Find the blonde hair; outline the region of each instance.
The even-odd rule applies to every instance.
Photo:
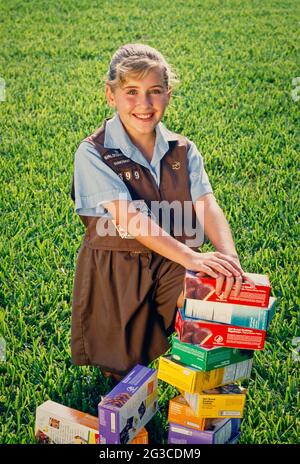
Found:
[[[160,69],[162,72],[164,84],[167,89],[171,85],[175,85],[180,82],[176,74],[160,52],[153,48],[147,45],[138,43],[130,43],[122,46],[115,52],[111,60],[105,80],[113,92],[114,92],[117,87],[122,87],[126,82],[128,75],[133,76],[139,80],[144,78],[152,69]]]

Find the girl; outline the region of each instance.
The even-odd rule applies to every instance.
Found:
[[[185,137],[168,130],[161,121],[171,97],[172,85],[177,79],[162,55],[151,46],[140,44],[127,44],[118,49],[111,60],[105,86],[107,102],[115,111],[115,115],[105,120],[102,126],[80,143],[75,155],[75,165],[72,194],[76,210],[87,229],[78,254],[73,290],[72,313],[72,363],[79,365],[97,365],[104,374],[119,380],[138,363],[146,365],[169,349],[168,337],[174,330],[174,321],[177,308],[183,305],[183,288],[185,269],[190,269],[217,279],[217,294],[225,283],[224,297],[228,296],[234,282],[237,295],[243,280],[247,280],[241,267],[228,224],[214,197],[201,157],[195,145]],[[215,247],[216,252],[198,253],[199,246],[188,245],[185,229],[175,238],[175,213],[171,216],[169,229],[162,227],[162,218],[155,219],[142,211],[161,202],[168,206],[174,202],[182,208],[189,201],[193,206],[190,216],[193,224],[201,222],[205,234]],[[179,213],[181,224],[185,219],[181,209]],[[198,213],[203,205],[205,214]]]

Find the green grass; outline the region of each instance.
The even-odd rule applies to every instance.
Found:
[[[292,355],[292,340],[299,335],[299,262],[297,218],[299,203],[297,191],[299,152],[299,103],[291,99],[292,79],[299,76],[299,12],[296,1],[194,1],[190,0],[116,1],[22,1],[0,1],[0,76],[6,80],[6,102],[0,102],[1,241],[0,246],[0,331],[7,344],[6,362],[0,362],[0,443],[34,443],[34,411],[41,402],[51,399],[95,415],[100,395],[110,391],[111,385],[92,367],[75,367],[70,363],[70,325],[72,289],[76,257],[85,229],[74,211],[69,191],[73,170],[73,156],[79,142],[111,114],[106,103],[101,79],[106,72],[112,53],[123,43],[144,42],[159,49],[176,69],[181,79],[163,121],[170,129],[187,136],[194,141],[201,152],[216,196],[230,223],[244,269],[249,272],[268,273],[272,284],[272,294],[278,298],[278,309],[270,329],[265,350],[256,352],[240,443],[295,443],[299,441],[297,434],[299,363]],[[151,442],[162,443],[167,437],[167,403],[177,390],[160,381],[160,411],[148,426]]]

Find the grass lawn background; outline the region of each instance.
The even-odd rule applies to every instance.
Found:
[[[299,208],[297,193],[299,153],[299,103],[291,98],[292,79],[300,75],[299,60],[299,9],[296,1],[134,1],[35,1],[0,1],[0,76],[6,81],[6,101],[0,103],[0,175],[1,181],[0,332],[7,342],[6,362],[0,361],[0,443],[34,443],[35,408],[48,398],[96,416],[99,397],[111,389],[110,381],[104,380],[94,367],[74,367],[70,361],[70,327],[72,288],[77,254],[85,228],[74,211],[69,192],[73,171],[73,156],[80,141],[101,125],[104,118],[112,114],[105,101],[103,81],[111,56],[118,47],[127,42],[142,42],[158,48],[175,68],[181,81],[174,94],[163,120],[167,127],[192,139],[202,154],[215,194],[231,225],[244,271],[270,274],[272,294],[278,298],[278,309],[263,352],[256,352],[251,380],[242,384],[249,387],[240,443],[298,443],[297,429],[299,365],[296,354],[292,355],[292,340],[299,335],[299,261],[297,219]],[[160,411],[147,426],[151,442],[163,443],[167,436],[167,406],[177,390],[160,381]],[[214,249],[206,244],[204,250]]]

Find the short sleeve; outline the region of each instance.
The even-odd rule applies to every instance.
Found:
[[[121,199],[131,201],[131,196],[125,184],[114,171],[105,164],[100,155],[91,143],[84,141],[79,146],[74,156],[74,177],[75,199],[75,207],[76,213],[85,216],[111,216],[101,204],[111,201]]]
[[[201,155],[193,142],[189,141],[190,147],[187,154],[188,160],[188,167],[190,182],[190,191],[193,203],[201,196],[207,193],[214,193],[207,174],[204,167],[203,159]]]

